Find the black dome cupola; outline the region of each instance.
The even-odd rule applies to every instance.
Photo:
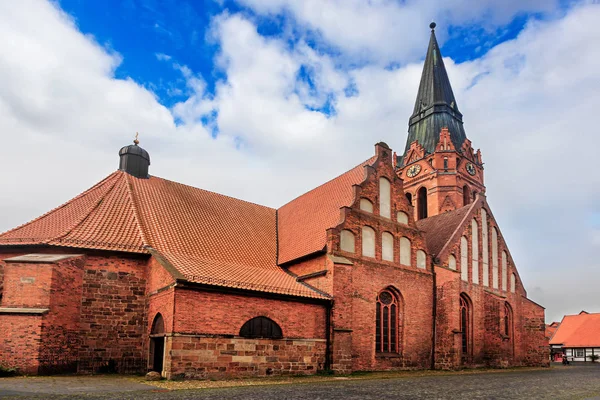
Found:
[[[137,178],[148,179],[149,177],[148,171],[150,163],[150,158],[147,151],[138,146],[139,142],[137,132],[133,145],[126,146],[120,149],[119,153],[120,159],[119,170],[123,171]]]

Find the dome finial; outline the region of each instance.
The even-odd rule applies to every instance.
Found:
[[[433,32],[436,26],[436,23],[432,21],[429,26],[430,27]]]
[[[135,138],[133,142],[136,146],[137,145],[139,144],[139,140],[138,139],[139,134],[140,133],[136,132]]]

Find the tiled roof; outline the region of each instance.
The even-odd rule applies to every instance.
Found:
[[[565,347],[600,347],[600,313],[589,313],[591,314],[567,315],[565,316],[550,341],[550,344],[561,344]]]
[[[131,198],[128,194],[127,184],[122,172],[115,172],[88,190],[66,203],[32,221],[5,233],[0,236],[0,245],[26,245],[47,244],[52,245],[144,253],[144,244],[139,234],[137,223],[134,217]]]
[[[417,227],[425,233],[426,240],[429,252],[432,256],[437,256],[452,237],[455,232],[475,205],[474,202],[469,205],[424,219],[418,220],[416,223]]]
[[[276,213],[273,209],[155,177],[139,179],[118,170],[98,184],[62,206],[29,223],[0,235],[0,245],[32,245],[39,244],[140,253],[148,253],[146,245],[156,250],[187,279],[199,283],[315,298],[327,298],[319,292],[300,282],[276,264]]]
[[[326,244],[326,230],[337,225],[340,221],[340,208],[344,206],[350,206],[353,200],[353,185],[361,183],[365,178],[364,167],[373,163],[377,157],[372,157],[354,168],[326,183],[304,194],[281,207],[278,211],[278,223],[279,257],[278,262],[282,264],[319,251],[323,250]]]
[[[545,334],[546,338],[551,339],[554,334],[560,325],[560,323],[556,322],[551,323],[553,324],[546,324],[545,330]]]

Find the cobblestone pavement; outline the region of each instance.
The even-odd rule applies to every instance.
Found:
[[[0,380],[0,395],[18,398],[71,399],[176,399],[181,400],[196,399],[209,400],[234,399],[257,400],[306,399],[316,400],[327,399],[416,399],[420,398],[433,399],[600,399],[600,365],[589,366],[556,367],[546,370],[437,375],[431,376],[357,380],[343,380],[339,379],[331,381],[295,384],[167,391],[146,386],[136,389],[133,382],[126,383],[118,378],[105,378],[116,379],[118,392],[103,390],[91,390],[81,387],[81,393],[77,393],[71,389],[62,392],[71,394],[57,395],[55,391],[37,391],[36,395],[18,389],[10,393],[4,392],[6,385],[4,379]],[[24,381],[31,378],[20,378]]]

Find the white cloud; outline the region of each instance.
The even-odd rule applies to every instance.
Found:
[[[515,15],[525,12],[553,12],[556,8],[557,0],[510,0],[501,2],[494,0],[431,0],[409,1],[383,0],[369,1],[357,0],[237,0],[263,16],[285,12],[291,13],[301,26],[318,33],[325,42],[341,49],[344,56],[349,56],[353,59],[373,60],[382,63],[418,58],[422,55],[422,42],[427,36],[427,27],[433,19],[441,26],[448,26],[452,24],[481,24],[485,29],[492,30],[510,21]],[[445,40],[445,31],[441,30],[438,39]]]
[[[9,5],[0,4],[0,112],[1,158],[4,172],[0,177],[0,205],[4,211],[0,231],[38,215],[90,186],[117,167],[117,150],[140,131],[142,144],[152,155],[151,174],[275,207],[370,157],[373,143],[382,140],[401,152],[422,66],[410,62],[425,53],[432,2],[411,3],[404,9],[391,2],[374,1],[368,10],[354,1],[324,3],[319,12],[305,4],[272,0],[253,4],[261,12],[277,12],[286,6],[293,17],[319,31],[352,58],[363,52],[373,53],[375,62],[359,67],[341,69],[332,56],[315,52],[301,38],[292,49],[282,39],[261,37],[252,21],[240,15],[223,14],[214,20],[211,35],[222,49],[216,62],[227,78],[217,83],[215,95],[208,95],[203,77],[172,59],[163,58],[180,70],[188,85],[189,97],[169,110],[138,82],[116,79],[113,72],[122,59],[79,32],[71,19],[47,2],[27,0]],[[595,113],[600,107],[600,58],[594,46],[600,40],[599,7],[591,4],[574,8],[563,19],[530,23],[517,39],[497,46],[481,59],[457,65],[445,59],[470,140],[483,151],[489,200],[532,297],[547,306],[550,319],[558,319],[562,313],[597,308],[595,281],[600,281],[600,266],[595,256],[597,236],[585,222],[598,209],[600,181],[591,150],[600,144],[595,133]],[[467,3],[454,0],[451,20],[476,21],[485,9],[493,9],[491,24],[501,24],[520,10],[531,9],[547,3],[509,1],[500,9],[491,1],[468,10]],[[402,69],[383,69],[377,62],[390,58],[404,60]],[[309,109],[322,106],[331,100],[336,112],[330,116]],[[312,86],[298,77],[302,65],[311,73]],[[556,300],[553,293],[563,293],[566,288],[577,297]],[[351,85],[357,90],[347,98],[344,89]],[[205,127],[199,119],[208,117],[212,123]],[[220,134],[214,139],[210,131],[217,126]]]
[[[156,58],[160,61],[170,61],[172,58],[172,56],[162,53],[155,53]]]

